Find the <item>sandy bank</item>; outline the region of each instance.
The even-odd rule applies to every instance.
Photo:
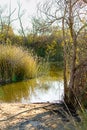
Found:
[[[15,103],[9,104],[5,103],[1,103],[0,106],[0,130],[67,130],[67,128],[71,130],[75,130],[74,127],[73,122],[72,124],[73,120],[74,119],[70,119],[70,117],[68,117],[61,106],[57,104],[44,103],[42,104],[27,104]]]

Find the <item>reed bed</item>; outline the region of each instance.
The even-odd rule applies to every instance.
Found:
[[[35,77],[36,75],[37,77],[38,70],[40,66],[39,67],[38,59],[37,57],[33,55],[33,53],[28,51],[21,47],[9,45],[0,45],[0,82],[8,82],[8,81],[12,82],[21,80],[26,79],[30,79]]]

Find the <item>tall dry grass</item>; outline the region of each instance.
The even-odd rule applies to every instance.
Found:
[[[34,57],[33,53],[29,53],[28,50],[26,50],[21,47],[14,46],[10,45],[0,45],[0,81],[2,82],[11,81],[15,81],[22,80],[27,78],[30,79],[28,78],[33,78],[37,75],[39,66],[38,64],[38,60],[37,57]]]

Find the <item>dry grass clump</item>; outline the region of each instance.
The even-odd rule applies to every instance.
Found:
[[[9,45],[0,45],[0,80],[1,82],[14,81],[22,80],[28,78],[28,79],[30,78],[34,78],[37,74],[39,65],[38,64],[37,56],[36,58],[35,56],[34,58],[33,53],[29,53],[26,49],[25,51],[22,47],[20,47]]]

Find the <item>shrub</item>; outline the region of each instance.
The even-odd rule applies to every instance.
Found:
[[[38,66],[38,61],[36,56],[35,58],[32,52],[30,53],[29,54],[28,50],[26,50],[21,47],[14,46],[10,45],[0,45],[0,78],[1,82],[14,81],[22,80],[28,78],[33,78],[37,75],[39,64]]]

